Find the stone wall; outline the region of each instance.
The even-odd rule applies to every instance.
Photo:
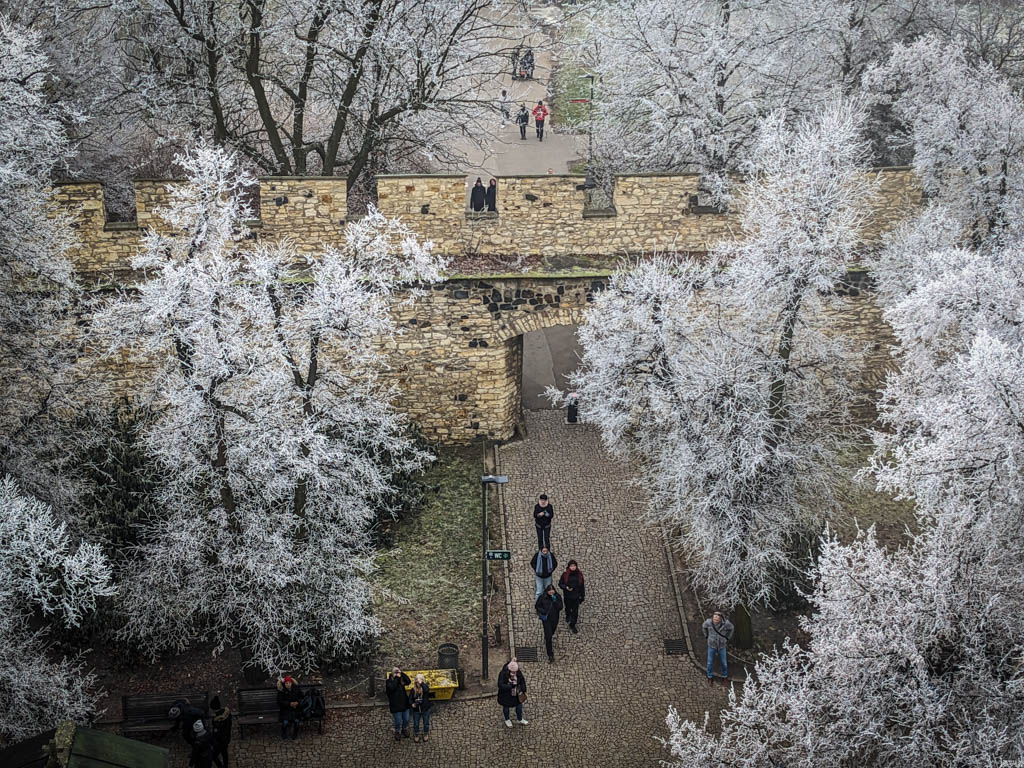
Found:
[[[614,190],[614,211],[585,212],[581,176],[529,176],[498,179],[498,214],[478,214],[467,211],[465,176],[384,176],[378,178],[379,207],[387,216],[398,216],[424,239],[432,240],[440,253],[454,257],[475,254],[503,257],[534,255],[563,258],[565,267],[573,267],[572,257],[589,257],[586,264],[612,267],[624,255],[661,250],[705,251],[721,238],[734,236],[739,224],[739,213],[702,213],[689,208],[690,198],[698,192],[698,175],[619,175]],[[145,179],[135,183],[137,221],[133,223],[106,223],[101,184],[87,182],[58,185],[54,195],[75,219],[82,246],[73,258],[81,273],[125,272],[146,228],[165,229],[157,211],[168,203],[168,186],[177,182]],[[324,244],[340,243],[346,221],[347,198],[344,179],[271,177],[260,181],[260,218],[250,224],[259,237],[273,239],[288,237],[302,252],[314,252]],[[866,235],[873,241],[911,214],[920,204],[920,188],[908,168],[872,170],[878,186]]]

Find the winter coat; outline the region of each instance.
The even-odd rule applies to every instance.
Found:
[[[195,741],[195,736],[193,728],[195,721],[203,719],[204,715],[204,711],[200,708],[194,705],[189,704],[186,700],[182,699],[175,702],[175,706],[180,710],[180,714],[171,729],[172,733],[175,729],[179,729],[183,737],[187,743],[191,744]]]
[[[473,211],[484,211],[486,200],[486,191],[482,184],[475,184],[471,192],[470,204]]]
[[[386,684],[386,691],[389,704],[389,711],[392,713],[404,712],[410,708],[409,697],[405,687],[411,683],[409,676],[403,672],[399,678],[389,674]]]
[[[492,185],[487,187],[485,194],[486,207],[488,211],[497,212],[496,203],[496,185]]]
[[[230,708],[224,707],[214,712],[212,722],[212,735],[214,744],[218,746],[225,747],[230,743],[232,732],[232,714]]]
[[[519,703],[518,698],[518,694],[527,692],[526,678],[522,668],[517,671],[516,676],[517,681],[515,687],[509,680],[511,674],[506,663],[499,674],[498,681],[498,695],[497,697],[499,705],[512,707]]]
[[[563,601],[556,592],[549,596],[546,592],[535,601],[535,608],[539,617],[546,622],[553,622],[557,624],[559,615],[563,606]]]
[[[538,504],[535,504],[533,515],[534,515],[535,525],[544,528],[550,527],[553,517],[553,506],[550,501],[546,507],[542,507]]]
[[[515,121],[518,125],[522,125],[525,126],[529,124],[529,120],[530,116],[528,111],[524,107],[516,114]]]
[[[194,739],[190,756],[189,764],[190,768],[213,768],[215,752],[212,736],[208,731],[201,736]]]
[[[532,572],[542,578],[548,578],[553,575],[557,566],[557,560],[552,552],[549,551],[548,555],[550,558],[550,569],[547,567],[548,563],[548,558],[543,556],[540,552],[535,553],[530,562]],[[543,561],[540,573],[537,572],[538,558],[543,558]]]
[[[576,572],[564,571],[559,581],[559,585],[563,592],[563,598],[565,602],[582,603],[585,598],[585,581],[582,573],[577,566]]]
[[[410,707],[413,711],[420,712],[428,712],[432,706],[432,702],[429,697],[429,684],[424,682],[421,687],[421,693],[417,694],[414,686],[408,692]]]
[[[301,715],[299,706],[292,707],[290,703],[295,702],[300,705],[304,695],[300,686],[295,682],[293,682],[290,689],[281,682],[277,684],[278,690],[277,699],[281,721],[288,720],[298,719]]]
[[[717,650],[726,647],[734,632],[734,627],[732,623],[723,617],[720,623],[716,626],[711,618],[706,619],[702,626],[702,630],[707,641],[707,645],[711,649]]]
[[[547,107],[543,105],[537,105],[532,111],[535,122],[543,122],[549,114]]]

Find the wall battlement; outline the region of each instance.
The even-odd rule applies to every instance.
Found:
[[[378,176],[379,209],[388,217],[400,217],[412,230],[446,256],[481,254],[490,256],[609,257],[610,264],[622,256],[660,250],[707,251],[718,239],[733,237],[739,226],[739,212],[708,213],[690,208],[691,197],[698,194],[699,175],[641,174],[616,177],[612,210],[585,211],[581,175],[504,177],[498,179],[498,213],[479,214],[468,212],[465,176]],[[128,270],[131,257],[145,229],[166,227],[156,212],[170,201],[167,189],[175,181],[147,180],[135,182],[137,223],[108,223],[105,218],[102,185],[95,183],[68,183],[55,188],[55,198],[76,216],[81,248],[73,257],[78,270],[85,273]],[[301,251],[313,252],[324,243],[340,242],[346,222],[347,198],[344,179],[316,177],[273,177],[260,180],[260,219],[251,225],[260,238],[289,237]],[[908,168],[888,168],[871,171],[878,183],[866,236],[870,243],[908,217],[920,205],[921,188]]]

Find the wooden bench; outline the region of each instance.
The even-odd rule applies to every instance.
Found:
[[[168,712],[175,702],[184,699],[205,712],[208,711],[209,691],[193,691],[180,693],[122,696],[122,708],[124,721],[121,727],[122,734],[167,733],[175,723],[168,716]]]
[[[458,686],[457,669],[434,669],[432,670],[404,670],[411,680],[415,681],[416,675],[422,674],[429,687],[430,700],[450,700]],[[411,691],[414,685],[410,684],[405,690]]]
[[[246,726],[257,726],[280,722],[276,688],[266,688],[238,689],[238,713],[235,719],[239,726],[240,737],[244,737],[244,730]],[[299,685],[304,694],[315,690],[324,696],[323,685]],[[317,721],[318,725],[318,732],[323,734],[323,717],[315,717],[303,722]]]

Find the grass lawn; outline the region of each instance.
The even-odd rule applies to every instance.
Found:
[[[374,610],[384,626],[380,653],[385,659],[409,668],[436,666],[438,645],[445,642],[457,643],[460,648],[475,641],[480,631],[480,476],[485,472],[478,445],[470,449],[439,449],[437,461],[425,471],[423,480],[429,488],[422,511],[401,520],[394,528],[394,548],[379,554],[376,561]],[[498,519],[495,514],[490,520],[496,525]],[[497,511],[489,504],[489,514]]]

